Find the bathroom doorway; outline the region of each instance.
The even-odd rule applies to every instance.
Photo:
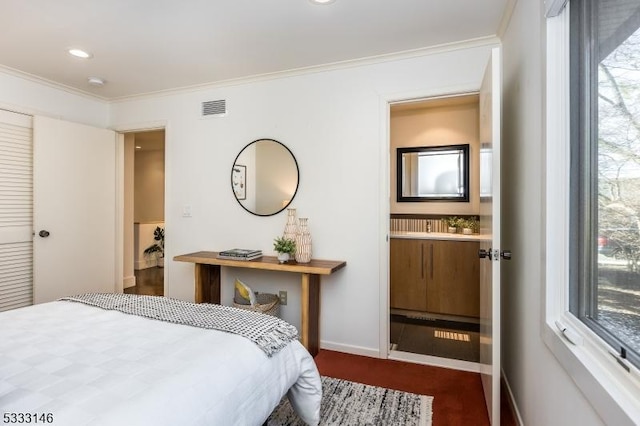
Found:
[[[380,254],[380,272],[382,277],[380,289],[380,357],[470,371],[479,372],[491,420],[500,418],[500,341],[501,311],[500,294],[501,262],[511,257],[508,250],[501,250],[501,85],[501,53],[499,47],[493,47],[489,55],[479,88],[472,84],[449,88],[448,92],[415,93],[413,97],[386,96],[381,98],[382,124],[382,142],[383,156],[387,161],[381,167],[388,173],[381,173],[380,224],[381,235]],[[477,165],[477,182],[470,181],[469,207],[477,200],[479,209],[466,212],[456,210],[468,202],[447,203],[445,208],[437,209],[435,203],[412,203],[429,205],[429,211],[422,211],[418,214],[429,215],[426,220],[436,219],[438,224],[443,224],[442,216],[459,218],[468,214],[479,216],[479,244],[474,256],[464,255],[468,259],[474,257],[480,261],[477,285],[479,300],[474,315],[462,314],[467,299],[465,290],[451,291],[451,279],[458,274],[461,256],[456,254],[442,255],[451,251],[444,232],[437,238],[417,238],[416,233],[430,233],[421,229],[394,229],[394,215],[401,214],[407,227],[417,225],[411,216],[412,212],[398,206],[411,204],[398,202],[395,182],[405,182],[403,177],[397,178],[393,155],[398,151],[392,142],[398,139],[391,112],[392,105],[418,103],[426,100],[442,100],[478,94],[476,121],[478,146],[474,149],[470,145],[471,163]],[[405,232],[405,238],[424,241],[405,245],[406,251],[395,258],[405,261],[412,257],[412,270],[417,276],[408,282],[421,282],[424,288],[416,297],[409,293],[402,302],[413,301],[423,303],[418,310],[427,314],[419,320],[442,320],[433,313],[450,315],[452,304],[457,315],[475,318],[479,325],[479,363],[402,351],[391,349],[391,321],[392,309],[398,309],[394,296],[391,241],[397,231]],[[450,131],[443,120],[436,120],[433,130],[444,131],[438,139],[438,145],[459,145],[465,141],[445,141],[444,136],[461,136],[458,132]],[[417,146],[427,146],[421,138],[434,132],[423,130],[416,133]],[[458,262],[455,266],[440,268],[434,267],[447,259]],[[456,286],[469,280],[456,280]],[[435,288],[437,297],[429,298]],[[400,139],[406,141],[412,139],[408,136]],[[420,258],[429,260],[429,264],[425,264]],[[410,174],[408,182],[415,182]],[[416,164],[411,157],[411,166]],[[430,306],[435,301],[439,306]],[[471,179],[474,173],[470,169]],[[448,225],[444,229],[449,233]],[[468,120],[457,120],[462,123]]]
[[[480,243],[476,228],[474,235],[462,235],[462,228],[455,234],[449,234],[445,220],[454,216],[469,222],[478,220],[480,208],[479,181],[480,142],[479,129],[479,96],[477,92],[391,103],[389,113],[390,156],[389,173],[390,192],[389,225],[390,235],[389,252],[390,300],[388,316],[389,358],[398,359],[471,371],[479,371],[480,347],[480,332],[479,309],[480,280],[478,252]],[[420,201],[418,196],[398,197],[399,181],[404,185],[408,181],[416,185],[429,177],[401,175],[417,169],[424,151],[424,156],[449,152],[444,147],[468,145],[468,185],[470,190],[468,200],[454,201],[447,199]],[[419,158],[409,166],[404,154],[397,157],[405,151],[415,151]]]
[[[125,293],[155,295],[165,295],[164,282],[165,188],[165,129],[124,133],[124,261]]]

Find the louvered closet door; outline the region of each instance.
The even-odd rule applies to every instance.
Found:
[[[33,202],[32,117],[7,111],[0,110],[0,311],[31,305],[33,301],[33,241],[32,236]]]

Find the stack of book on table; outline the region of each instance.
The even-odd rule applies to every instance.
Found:
[[[262,250],[244,249],[234,248],[236,249],[227,250],[219,252],[217,256],[219,259],[240,260],[252,260],[258,258],[262,256]]]

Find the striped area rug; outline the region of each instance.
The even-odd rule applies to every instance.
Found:
[[[362,426],[400,425],[405,426],[428,426],[432,424],[432,407],[433,397],[415,394],[373,386],[322,376],[323,393],[321,405],[321,426],[353,425]],[[295,414],[286,396],[266,421],[266,426],[305,426],[304,422]]]

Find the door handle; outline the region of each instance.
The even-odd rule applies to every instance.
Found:
[[[511,260],[512,254],[510,250],[501,250],[498,255],[498,250],[493,251],[490,247],[488,250],[480,249],[478,252],[478,256],[482,259],[487,258],[492,261],[495,255],[495,260],[499,260],[499,257],[505,260]]]
[[[479,250],[478,253],[479,258],[483,259],[487,258],[490,260],[492,260],[492,250],[490,247],[488,250],[482,249]]]
[[[49,236],[50,235],[49,231],[43,230],[41,230],[38,235],[43,238],[45,238]]]
[[[433,280],[434,268],[434,263],[433,248],[433,244],[431,244],[430,247],[430,276],[431,280]]]

